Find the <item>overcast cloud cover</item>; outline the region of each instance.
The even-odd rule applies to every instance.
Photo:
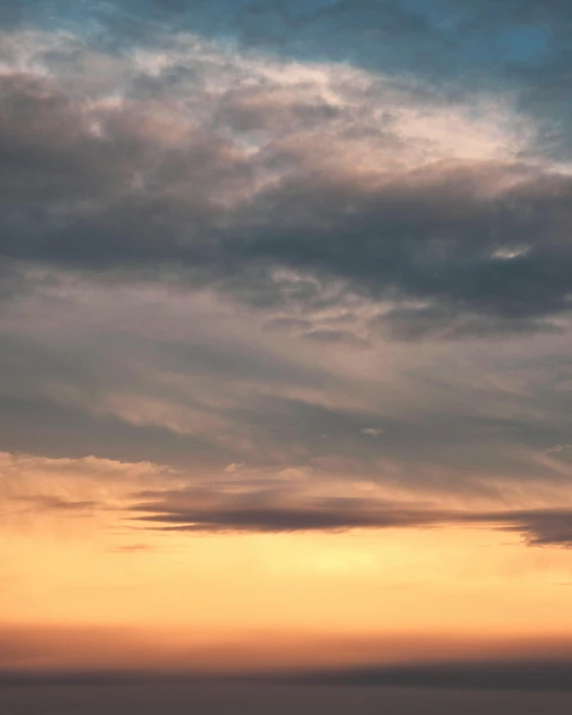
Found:
[[[406,499],[422,492],[463,499],[519,496],[517,507],[549,507],[567,497],[570,468],[570,310],[572,171],[566,81],[570,68],[565,31],[572,19],[567,3],[462,2],[204,3],[165,2],[75,3],[38,1],[3,4],[0,61],[2,161],[0,165],[2,284],[0,297],[2,450],[49,458],[95,458],[160,464],[190,483],[208,473],[225,502],[224,470],[235,464],[234,481],[254,472],[253,498],[265,501],[264,479],[283,479],[298,497],[329,481],[398,488]],[[334,508],[324,521],[350,527]]]

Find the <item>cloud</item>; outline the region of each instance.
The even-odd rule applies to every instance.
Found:
[[[316,329],[304,334],[305,339],[319,342],[328,345],[348,345],[354,347],[368,347],[368,341],[358,336],[353,332],[345,330],[323,329]]]
[[[512,95],[470,86],[466,92],[447,92],[438,83],[347,63],[285,56],[236,42],[156,29],[111,50],[89,33],[21,30],[3,33],[1,40],[2,133],[8,150],[0,174],[3,201],[2,272],[0,425],[2,448],[54,457],[95,455],[129,463],[144,460],[211,474],[237,463],[268,470],[293,469],[445,492],[505,493],[511,483],[563,485],[571,472],[567,454],[545,451],[568,440],[570,399],[554,388],[570,369],[563,364],[570,309],[569,222],[570,167],[565,157],[539,150],[540,125]],[[333,19],[351,14],[350,3],[322,10]],[[369,439],[368,429],[384,430],[390,439]],[[367,8],[360,4],[356,25],[364,25]]]
[[[355,528],[380,528],[410,525],[417,526],[431,521],[431,517],[406,510],[400,511],[391,509],[385,512],[370,507],[365,500],[337,498],[326,498],[313,500],[308,503],[297,503],[281,490],[255,493],[237,494],[210,493],[203,490],[196,492],[169,493],[163,500],[161,494],[142,494],[145,498],[159,497],[157,501],[144,501],[133,506],[133,510],[140,513],[138,520],[158,525],[167,530],[205,532],[243,531],[248,532],[289,532],[319,530],[341,530]]]
[[[389,303],[369,325],[369,333],[312,322],[307,338],[363,347],[380,329],[393,338],[489,336],[557,329],[554,320],[569,313],[570,259],[567,241],[571,184],[568,168],[546,157],[524,160],[537,127],[506,101],[485,93],[453,102],[437,89],[340,64],[286,61],[180,33],[163,49],[139,48],[117,59],[74,38],[60,39],[38,34],[21,36],[26,52],[7,41],[6,66],[0,80],[4,108],[0,129],[8,149],[0,177],[5,206],[2,251],[6,261],[40,262],[132,278],[165,270],[192,286],[207,285],[258,307],[285,309],[285,320],[310,320],[319,307],[359,296],[373,307]]]
[[[478,337],[489,339],[502,338],[510,335],[557,332],[562,329],[556,324],[546,321],[527,317],[523,318],[498,316],[494,317],[459,311],[435,304],[416,308],[400,307],[394,308],[371,321],[375,332],[380,332],[394,339],[406,341],[418,341],[424,338],[446,340]]]
[[[30,505],[30,510],[33,511],[37,510],[42,511],[69,511],[73,512],[78,511],[91,510],[101,505],[94,501],[88,501],[72,500],[50,495],[35,495],[31,496],[25,496],[17,497],[16,501]]]
[[[524,690],[551,690],[564,691],[570,688],[568,675],[570,664],[566,659],[544,660],[534,661],[495,661],[457,663],[421,664],[390,667],[339,670],[331,673],[325,672],[302,677],[304,682],[316,684],[335,683],[339,685],[378,687],[437,688]]]
[[[269,486],[245,487],[238,491],[210,488],[199,488],[176,491],[148,491],[140,493],[141,500],[133,503],[128,509],[137,514],[136,519],[151,529],[194,533],[223,532],[271,533],[317,531],[340,531],[356,529],[434,528],[456,525],[478,525],[521,534],[529,546],[551,546],[572,547],[572,507],[480,511],[444,508],[423,504],[394,501],[373,496],[369,498],[350,496],[317,496],[299,489],[270,482]]]
[[[507,523],[505,529],[524,533],[528,544],[536,546],[559,546],[568,548],[572,547],[572,509],[566,508],[560,509],[554,508],[552,509],[541,509],[509,512],[495,516],[491,519],[500,524]]]
[[[158,487],[172,478],[174,484],[180,484],[174,471],[162,466],[149,463],[128,463],[90,457],[78,459],[68,458],[53,459],[27,454],[0,453],[0,513],[3,527],[18,527],[42,524],[45,520],[65,518],[78,519],[105,515],[108,523],[114,522],[114,512],[121,508],[132,492],[144,487]]]
[[[140,543],[130,544],[117,546],[110,549],[110,553],[126,554],[139,553],[147,553],[154,550],[156,548],[148,544]]]
[[[407,346],[382,343],[367,351],[329,345],[265,329],[266,314],[215,298],[212,293],[193,293],[155,284],[89,281],[78,272],[32,273],[25,280],[35,288],[7,304],[0,320],[2,338],[0,404],[1,446],[8,452],[31,452],[53,458],[93,456],[127,462],[149,461],[187,470],[189,475],[218,472],[234,462],[261,469],[316,468],[321,474],[343,476],[348,480],[398,481],[404,485],[464,493],[466,489],[504,491],[510,483],[544,484],[563,488],[570,471],[568,452],[545,452],[569,439],[570,394],[557,386],[569,377],[570,365],[557,357],[566,338],[556,333],[538,343],[525,341],[506,344],[501,362],[495,344],[443,346],[436,344],[413,351]],[[363,429],[385,429],[385,439],[364,439]]]
[[[569,671],[570,661],[560,653],[551,658],[525,659],[509,659],[456,662],[427,662],[389,666],[350,667],[340,668],[325,667],[316,671],[307,668],[285,669],[269,674],[264,671],[252,674],[226,675],[210,675],[197,672],[166,672],[131,670],[86,670],[79,672],[61,670],[45,673],[22,670],[0,673],[0,688],[12,687],[33,688],[51,685],[50,689],[71,687],[85,689],[101,690],[102,686],[112,686],[116,689],[137,684],[139,689],[150,681],[154,690],[173,688],[179,697],[189,695],[198,684],[202,690],[217,689],[229,692],[236,688],[235,696],[247,693],[249,688],[261,695],[269,688],[277,695],[281,692],[280,686],[296,691],[302,686],[311,695],[310,686],[405,688],[431,688],[485,690],[548,691],[570,691]],[[384,690],[383,699],[387,700],[389,693]],[[422,698],[432,697],[425,692]],[[301,703],[305,701],[297,692]],[[322,698],[327,698],[326,693],[322,692]]]

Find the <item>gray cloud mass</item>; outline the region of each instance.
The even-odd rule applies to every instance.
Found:
[[[564,38],[571,14],[562,3],[470,3],[453,0],[416,4],[345,1],[330,3],[238,3],[225,23],[225,3],[140,2],[137,22],[133,3],[66,5],[65,22],[54,3],[21,3],[21,12],[3,10],[0,49],[0,449],[53,457],[95,457],[170,465],[186,473],[189,485],[234,463],[267,475],[290,469],[351,484],[362,481],[426,493],[514,501],[514,509],[480,513],[483,522],[522,533],[530,544],[570,545],[569,514],[571,375],[568,340],[572,289],[572,170],[566,114]],[[336,501],[279,502],[265,492],[253,502],[214,494],[208,508],[158,496],[140,512],[158,528],[268,531],[447,524],[453,515]],[[563,504],[563,511],[543,512],[538,505]],[[42,8],[45,28],[29,19]]]
[[[375,319],[374,325],[399,340],[435,336],[449,338],[555,329],[549,320],[569,312],[571,255],[569,241],[572,179],[561,172],[508,159],[467,160],[442,158],[396,172],[383,167],[360,172],[339,153],[342,145],[331,144],[333,132],[357,131],[359,141],[367,139],[367,127],[353,124],[350,111],[281,86],[228,89],[214,99],[186,84],[181,87],[194,92],[189,101],[206,101],[208,113],[198,124],[183,101],[177,100],[165,69],[151,81],[151,98],[142,96],[140,73],[128,78],[133,95],[116,104],[77,94],[77,82],[21,72],[1,76],[3,157],[0,179],[3,208],[1,251],[6,261],[44,262],[100,271],[155,271],[161,266],[173,267],[196,285],[212,284],[258,306],[280,306],[291,299],[303,305],[315,302],[312,282],[309,293],[286,297],[272,272],[281,268],[344,283],[345,290],[371,299],[396,301],[396,307]],[[255,154],[240,149],[239,137],[258,131],[271,131],[271,137]],[[402,139],[392,124],[374,130],[374,141],[398,146]],[[307,336],[365,344],[362,338],[333,331],[310,331]],[[525,247],[508,258],[511,246]],[[367,94],[356,98],[367,107]]]
[[[340,497],[302,498],[292,490],[281,488],[271,488],[235,493],[203,488],[184,491],[158,492],[142,492],[129,509],[137,514],[136,519],[154,529],[203,533],[214,532],[262,532],[341,531],[354,529],[429,528],[450,525],[487,525],[501,530],[519,532],[530,546],[559,546],[568,548],[572,546],[572,508],[540,508],[525,510],[466,511],[431,507],[427,505],[399,503],[372,498]]]

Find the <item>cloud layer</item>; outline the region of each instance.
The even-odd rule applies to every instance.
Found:
[[[0,236],[0,449],[41,459],[110,460],[114,463],[162,465],[165,484],[136,507],[147,526],[192,531],[287,531],[481,522],[521,532],[529,543],[570,545],[570,350],[572,178],[563,83],[566,66],[562,31],[571,15],[559,2],[544,3],[543,8],[448,1],[409,7],[402,3],[240,3],[225,26],[225,2],[194,11],[183,3],[141,3],[137,22],[133,3],[67,6],[33,2],[4,15],[0,46]],[[89,511],[96,497],[37,491],[24,495],[30,508]],[[412,501],[443,500],[436,508],[403,507],[398,499],[379,502],[378,486]],[[276,474],[297,475],[323,491],[276,487]],[[235,479],[246,491],[228,492],[221,475]],[[45,12],[43,30],[31,22],[33,10]],[[355,484],[367,485],[363,496],[354,495]],[[480,52],[487,37],[490,55]]]
[[[253,305],[278,309],[299,320],[325,305],[344,305],[352,296],[368,302],[370,315],[364,322],[349,320],[348,327],[308,328],[308,339],[363,345],[380,334],[408,340],[431,336],[448,338],[556,329],[569,310],[569,166],[542,155],[535,143],[540,128],[499,95],[482,93],[453,102],[443,92],[418,81],[402,80],[342,64],[289,61],[182,34],[153,48],[132,50],[118,57],[67,35],[28,33],[3,36],[2,131],[7,148],[0,179],[4,206],[2,253],[8,266],[13,261],[73,266],[92,271],[153,276],[165,271],[195,285],[209,284]]]
[[[339,496],[319,497],[304,494],[302,490],[282,485],[281,487],[231,490],[199,489],[167,492],[149,491],[140,493],[141,500],[128,507],[137,514],[137,519],[152,529],[188,533],[263,532],[343,531],[353,529],[426,528],[456,525],[479,525],[520,533],[528,545],[572,547],[572,508],[542,508],[523,510],[510,510],[472,511],[441,508],[429,505],[385,500],[374,497]]]

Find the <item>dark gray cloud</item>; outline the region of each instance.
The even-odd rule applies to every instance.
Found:
[[[369,342],[349,330],[323,329],[314,329],[308,332],[304,333],[304,338],[329,345],[348,345],[354,347],[360,347],[364,348],[369,346]]]
[[[36,715],[39,711],[55,715],[95,715],[104,711],[112,715],[160,715],[167,708],[172,715],[183,715],[191,711],[199,711],[205,715],[226,715],[231,712],[240,715],[271,711],[280,715],[350,715],[358,710],[365,715],[375,715],[385,709],[396,715],[456,715],[461,712],[471,715],[541,715],[546,712],[556,715],[567,715],[572,704],[569,692],[530,692],[532,688],[525,686],[526,692],[483,692],[490,688],[501,688],[502,676],[497,676],[493,667],[485,685],[476,667],[473,677],[465,675],[455,678],[453,672],[444,689],[432,688],[429,668],[427,676],[413,674],[408,678],[407,673],[394,675],[397,687],[380,688],[323,684],[313,686],[296,684],[274,685],[262,682],[174,682],[168,678],[154,680],[149,684],[140,678],[93,675],[55,678],[50,682],[24,677],[0,689],[0,702],[14,715]],[[557,665],[543,678],[548,685],[537,690],[569,690],[563,686],[562,666]],[[476,690],[468,691],[459,690],[467,682],[474,682]],[[443,676],[439,673],[433,678],[435,685],[443,685]],[[508,674],[505,679],[509,688],[514,687],[514,679]],[[526,672],[517,675],[521,682],[526,678]],[[415,680],[422,681],[424,686],[415,687]],[[539,665],[538,670],[542,679],[543,668]]]
[[[346,688],[380,687],[385,688],[445,689],[540,691],[570,691],[572,687],[569,676],[570,662],[561,656],[534,660],[529,656],[516,660],[487,660],[479,661],[402,664],[395,666],[377,666],[337,669],[331,668],[313,672],[295,671],[278,672],[272,675],[262,674],[230,676],[171,673],[162,674],[153,672],[129,671],[97,671],[73,672],[57,671],[47,674],[22,671],[0,673],[0,689],[15,688],[47,688],[51,689],[78,688],[77,692],[96,689],[102,691],[114,687],[140,686],[151,681],[154,687],[166,690],[170,688],[187,697],[219,688],[245,696],[258,687],[262,693],[273,688],[278,692],[303,694],[302,686],[310,696],[314,687],[333,686],[342,697],[347,695]],[[392,697],[389,689],[385,697]]]
[[[502,338],[509,334],[527,334],[541,332],[557,332],[559,328],[548,322],[531,318],[494,317],[459,311],[443,305],[433,305],[428,307],[412,308],[396,308],[370,321],[374,331],[398,340],[415,341],[427,338],[448,340],[466,337],[481,337],[489,339]]]
[[[450,663],[403,665],[397,667],[350,669],[329,673],[324,673],[307,676],[306,681],[312,683],[330,683],[338,685],[391,687],[444,688],[480,690],[516,690],[539,691],[549,690],[566,691],[572,689],[572,683],[569,676],[570,661],[556,659],[544,661],[515,661]]]
[[[140,495],[148,500],[133,505],[133,510],[140,513],[139,520],[160,525],[165,529],[194,532],[223,531],[270,532],[289,532],[319,530],[342,530],[354,528],[379,528],[417,526],[431,524],[438,516],[414,508],[410,510],[381,505],[371,504],[366,500],[338,498],[331,497],[300,502],[288,489],[277,488],[243,494],[227,494],[205,490],[190,490],[186,492],[154,493],[144,493]]]
[[[523,532],[529,544],[539,546],[553,546],[572,547],[572,509],[544,509],[517,511],[513,513],[500,514],[491,520],[501,523],[507,523],[506,530]]]
[[[434,301],[439,305],[441,322],[462,320],[463,313],[489,317],[493,333],[500,320],[514,320],[518,330],[523,321],[566,312],[570,253],[565,237],[569,219],[567,210],[570,181],[566,178],[531,177],[521,186],[491,200],[479,196],[494,167],[460,167],[436,166],[424,171],[422,177],[410,176],[366,193],[343,178],[333,184],[316,177],[291,183],[265,196],[261,210],[268,214],[289,216],[270,237],[255,234],[256,223],[246,241],[253,255],[279,261],[296,268],[322,271],[350,281],[356,290],[362,290],[378,298],[392,297]],[[503,244],[526,243],[529,253],[506,261],[494,255]],[[410,313],[418,322],[435,320],[432,312],[422,308]],[[359,208],[348,217],[344,208],[350,203]],[[316,218],[322,211],[320,227]]]
[[[327,282],[342,281],[346,290],[373,300],[421,301],[422,306],[399,308],[377,321],[393,337],[410,339],[436,334],[447,338],[553,329],[546,321],[568,313],[572,256],[568,236],[572,222],[572,181],[568,176],[508,162],[435,161],[424,168],[362,180],[341,157],[324,172],[323,157],[280,141],[252,159],[240,152],[234,141],[206,127],[181,129],[183,142],[170,146],[168,132],[176,129],[177,106],[165,109],[133,99],[110,111],[86,113],[85,108],[50,80],[22,75],[2,76],[3,109],[0,125],[5,147],[0,177],[3,205],[3,225],[0,249],[5,259],[79,266],[86,270],[153,272],[164,266],[180,272],[196,285],[212,284],[260,307],[288,305],[317,306],[321,298],[315,281],[297,282],[294,292],[274,275],[277,268],[299,271]],[[351,332],[309,330],[310,337],[366,344]],[[270,171],[278,160],[289,167],[285,177],[260,188],[260,172]],[[266,109],[250,109],[262,119]]]
[[[265,532],[336,531],[354,529],[423,528],[451,525],[481,524],[502,530],[520,533],[529,545],[572,547],[572,508],[556,508],[498,511],[468,511],[434,508],[421,504],[410,504],[352,497],[310,497],[288,485],[239,493],[205,488],[165,492],[141,492],[141,501],[132,505],[131,510],[138,514],[137,519],[155,528],[171,531],[196,532]]]

